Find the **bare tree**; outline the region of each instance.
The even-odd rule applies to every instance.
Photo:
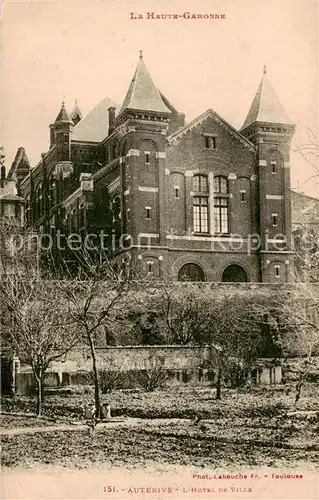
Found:
[[[317,231],[314,225],[304,224],[294,232],[295,267],[295,283],[319,283],[319,222],[318,224]]]
[[[81,338],[89,347],[92,360],[92,369],[94,381],[94,390],[96,413],[96,417],[99,418],[101,414],[101,393],[99,377],[97,353],[96,349],[99,342],[99,337],[112,328],[112,324],[116,323],[116,315],[121,309],[125,307],[125,301],[129,288],[129,280],[125,271],[120,271],[116,265],[111,263],[107,260],[100,262],[85,257],[86,261],[77,277],[60,283],[61,294],[64,296],[66,305],[68,310],[68,318],[75,326]]]
[[[13,274],[22,278],[29,278],[39,274],[39,255],[37,241],[37,235],[32,229],[23,227],[20,221],[14,218],[2,218],[0,221],[0,275],[7,276]]]
[[[0,284],[0,289],[3,303],[9,313],[10,321],[2,330],[2,341],[9,346],[14,354],[18,356],[20,360],[31,366],[33,374],[37,383],[37,415],[41,414],[41,405],[44,399],[43,391],[45,374],[51,363],[62,358],[66,355],[71,348],[75,346],[78,340],[77,332],[67,320],[66,309],[61,296],[57,292],[57,288],[54,281],[43,280],[38,277],[22,279],[18,276],[12,274],[3,279]]]
[[[281,311],[281,315],[285,316],[285,321],[288,326],[288,332],[283,338],[283,347],[286,352],[296,354],[304,358],[304,363],[300,365],[299,377],[295,389],[295,404],[300,399],[303,386],[313,362],[313,356],[319,353],[319,288],[318,284],[298,283],[286,294],[286,298]]]
[[[197,345],[210,345],[215,352],[217,363],[216,398],[221,400],[221,389],[223,377],[226,373],[227,365],[232,358],[240,365],[247,367],[258,356],[258,350],[261,340],[261,332],[260,325],[252,321],[251,297],[235,291],[228,291],[222,288],[213,292],[204,286],[190,284],[180,286],[172,284],[164,289],[161,309],[173,343]]]

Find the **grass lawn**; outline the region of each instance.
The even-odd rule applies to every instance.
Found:
[[[124,422],[120,427],[114,427],[110,424],[104,428],[97,427],[93,435],[83,430],[7,436],[2,436],[2,465],[9,467],[36,467],[46,464],[77,468],[85,468],[99,464],[129,468],[143,468],[150,463],[168,465],[236,469],[246,466],[288,468],[308,467],[313,470],[319,462],[319,441],[318,437],[319,423],[319,387],[315,384],[309,384],[304,389],[302,397],[295,408],[292,395],[286,388],[265,388],[243,393],[229,390],[225,391],[221,401],[214,400],[214,389],[170,389],[148,393],[137,391],[116,391],[104,397],[104,401],[110,401],[113,416],[137,417],[145,419],[132,427]],[[66,396],[48,396],[42,412],[48,416],[66,420],[80,419],[81,404],[93,396],[86,394],[75,394]],[[46,425],[51,422],[30,417],[2,415],[2,426],[11,428],[27,425]],[[35,401],[25,398],[3,399],[3,412],[34,411]],[[203,419],[197,425],[192,419],[197,415]],[[318,411],[310,416],[302,413],[307,410]],[[295,415],[289,412],[299,410]],[[161,421],[151,419],[162,417]]]

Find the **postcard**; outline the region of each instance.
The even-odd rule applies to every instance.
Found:
[[[302,500],[318,498],[319,265],[318,74],[318,1],[298,0],[259,1],[237,0],[125,0],[4,0],[2,4],[0,233],[1,417],[2,498],[7,500],[132,499]]]

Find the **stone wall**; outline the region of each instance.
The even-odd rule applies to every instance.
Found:
[[[126,375],[124,387],[133,388],[138,386],[138,373],[160,367],[167,372],[166,386],[180,386],[184,385],[201,386],[211,386],[216,382],[217,366],[214,350],[209,346],[198,347],[194,346],[124,346],[120,347],[97,348],[97,358],[98,368],[114,372],[120,372]],[[89,383],[87,375],[92,369],[92,361],[87,347],[82,349],[75,349],[69,353],[67,359],[52,363],[46,375],[45,386],[50,387],[56,387],[70,385],[80,385]],[[252,373],[252,382],[259,385],[277,384],[281,382],[281,365],[273,366],[272,360],[259,360],[256,364],[256,368]],[[31,367],[21,364],[19,371],[16,376],[16,389],[18,394],[30,395],[35,389]]]

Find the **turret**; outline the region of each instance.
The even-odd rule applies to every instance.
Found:
[[[290,145],[295,126],[284,110],[268,78],[265,66],[262,78],[241,131],[243,135],[257,146],[257,163],[259,199],[258,213],[261,241],[261,259],[262,281],[276,281],[283,282],[288,281],[292,275],[293,263],[290,253],[291,247],[291,200],[290,177]]]
[[[75,126],[82,118],[82,114],[78,105],[77,100],[76,98],[75,100],[75,104],[73,109],[71,113],[70,114],[70,118],[73,122]]]
[[[163,221],[159,214],[164,213],[165,171],[165,141],[172,112],[164,101],[144,63],[141,51],[137,66],[120,110],[112,123],[114,134],[114,142],[118,140],[117,150],[120,156],[122,196],[121,195],[122,232],[130,234],[134,240],[141,234],[146,233],[151,234],[153,239],[152,244],[162,244],[164,237]]]
[[[57,161],[70,161],[71,153],[71,135],[73,128],[74,123],[70,118],[65,107],[64,100],[63,102],[60,111],[54,123],[55,124],[50,125],[50,147],[56,146]]]

